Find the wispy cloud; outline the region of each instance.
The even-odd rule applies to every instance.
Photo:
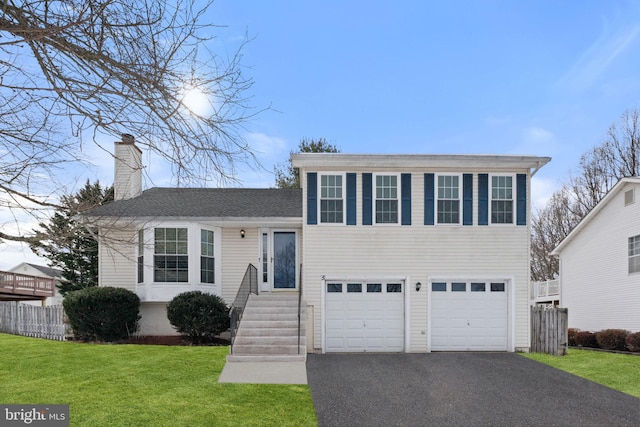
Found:
[[[600,78],[616,59],[628,51],[637,39],[640,32],[640,24],[634,23],[631,25],[608,25],[605,21],[601,34],[584,52],[563,77],[557,82],[557,86],[571,91],[578,92],[585,90],[592,86]]]
[[[284,163],[288,160],[290,148],[288,142],[283,138],[258,132],[252,132],[245,135],[245,140],[259,161],[261,168],[253,167],[250,165],[239,165],[236,175],[240,185],[244,187],[259,188],[274,186],[274,167]]]
[[[246,135],[245,138],[249,146],[255,151],[257,155],[269,157],[278,156],[284,153],[287,153],[288,146],[286,140],[282,138],[268,135],[257,132],[251,132]]]
[[[539,126],[530,126],[521,130],[520,135],[516,143],[512,145],[510,152],[516,154],[550,155],[557,141],[557,138],[554,133],[549,130]]]
[[[534,176],[531,181],[531,196],[533,209],[542,209],[546,204],[553,194],[553,193],[561,188],[561,183],[560,183],[553,179],[542,178],[538,176]]]

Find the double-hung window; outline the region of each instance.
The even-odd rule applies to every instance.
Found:
[[[437,186],[437,224],[460,224],[460,177],[456,175],[438,175]]]
[[[375,190],[375,206],[376,224],[398,224],[398,219],[399,206],[398,199],[398,175],[376,175]]]
[[[187,228],[156,228],[154,231],[154,282],[188,282],[188,235]]]
[[[628,239],[628,247],[629,261],[628,268],[629,274],[634,273],[640,272],[640,235],[636,235]]]
[[[214,245],[214,232],[209,230],[201,229],[201,248],[200,261],[201,283],[207,283],[211,284],[215,283],[215,268]]]
[[[344,222],[344,202],[343,179],[343,175],[321,175],[320,184],[320,223],[335,223],[340,224]]]
[[[513,180],[513,176],[494,176],[491,177],[491,224],[513,224],[514,220]]]

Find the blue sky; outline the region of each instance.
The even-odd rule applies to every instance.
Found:
[[[246,125],[245,139],[257,152],[264,168],[260,173],[243,167],[237,172],[245,187],[273,186],[273,164],[286,161],[290,150],[295,150],[301,138],[325,138],[346,153],[442,153],[529,154],[553,157],[553,161],[538,172],[532,185],[533,197],[539,206],[575,170],[581,154],[603,141],[607,129],[627,109],[640,108],[640,2],[624,1],[393,1],[300,1],[216,0],[206,19],[223,27],[216,29],[210,48],[222,55],[232,54],[246,33],[252,39],[243,52],[244,72],[255,81],[248,95],[255,110],[271,106]],[[73,175],[79,187],[88,178],[111,184],[113,177],[113,159],[99,150],[92,151],[96,166]],[[23,260],[38,262],[27,250],[8,245],[0,246],[0,268],[8,268]],[[163,174],[167,169],[145,155],[150,178],[146,185],[171,186],[171,177]]]
[[[552,162],[538,173],[541,194],[550,192],[576,168],[580,154],[603,141],[606,130],[627,109],[637,107],[640,93],[640,2],[464,1],[434,2],[414,1],[374,2],[327,1],[323,2],[217,0],[212,10],[212,22],[226,24],[219,41],[229,46],[246,31],[254,39],[245,50],[244,62],[255,81],[253,105],[271,105],[274,111],[265,112],[249,127],[260,139],[266,166],[296,147],[301,137],[324,137],[348,153],[460,153],[531,154],[554,157]]]

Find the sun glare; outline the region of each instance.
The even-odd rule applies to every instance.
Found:
[[[211,109],[211,103],[208,97],[204,92],[197,88],[193,88],[186,91],[183,98],[183,102],[186,107],[193,113],[199,115],[206,115]]]

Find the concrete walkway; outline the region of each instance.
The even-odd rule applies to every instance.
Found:
[[[240,383],[263,384],[307,384],[307,379],[306,366],[305,362],[231,362],[227,361],[218,379],[218,383]]]

